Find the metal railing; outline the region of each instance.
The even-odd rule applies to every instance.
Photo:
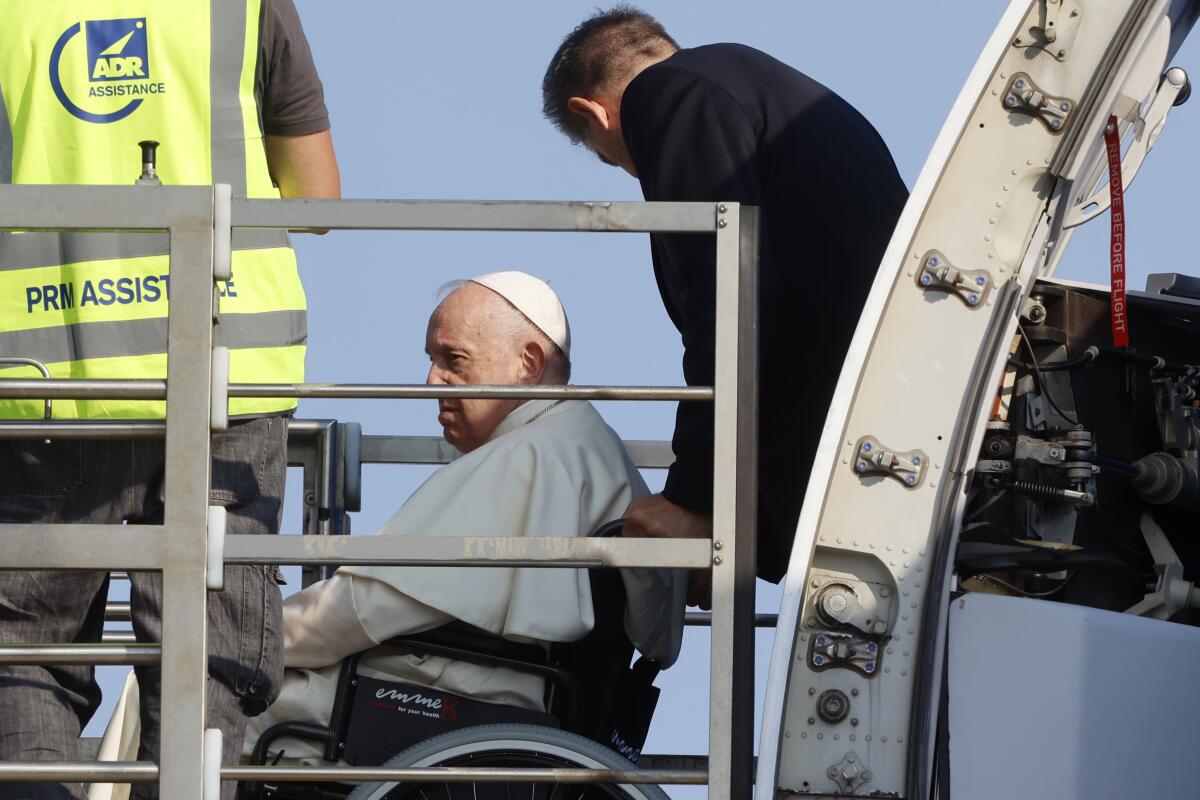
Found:
[[[731,203],[568,203],[407,201],[232,200],[228,187],[80,187],[0,186],[0,230],[166,230],[170,241],[171,288],[165,381],[0,380],[0,398],[166,399],[167,418],[164,422],[22,421],[0,425],[0,436],[165,437],[165,513],[162,525],[0,524],[0,551],[5,569],[149,570],[164,574],[162,645],[116,643],[77,646],[38,644],[0,647],[0,657],[11,663],[162,663],[161,692],[173,700],[163,711],[160,762],[0,763],[0,781],[159,782],[162,796],[180,800],[210,800],[222,780],[313,781],[507,781],[707,783],[713,800],[750,796],[752,779],[756,375],[756,210]],[[549,567],[651,567],[713,570],[708,770],[641,770],[628,773],[585,769],[507,770],[471,768],[407,769],[243,767],[220,764],[220,732],[205,730],[206,594],[219,587],[223,563],[455,565]],[[322,385],[229,385],[214,355],[214,283],[228,277],[232,227],[357,229],[707,233],[715,236],[717,286],[715,383],[713,387],[557,387]],[[470,537],[218,536],[220,515],[209,508],[210,431],[223,427],[228,397],[379,397],[384,398],[497,397],[713,401],[715,406],[713,540]]]

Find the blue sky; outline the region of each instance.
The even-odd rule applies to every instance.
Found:
[[[641,200],[637,182],[572,145],[540,117],[540,80],[560,38],[596,8],[594,1],[546,0],[495,3],[296,0],[324,82],[347,198]],[[422,382],[426,374],[423,331],[439,287],[449,280],[501,269],[521,269],[545,278],[559,292],[572,322],[575,383],[666,384],[681,382],[679,341],[662,308],[652,275],[647,237],[637,234],[334,233],[321,238],[295,237],[310,308],[309,380],[324,382]],[[886,139],[907,185],[911,186],[965,78],[1006,5],[1001,2],[812,3],[795,0],[641,2],[685,46],[732,40],[760,48],[825,83],[861,110]],[[1199,272],[1191,255],[1200,251],[1200,233],[1188,199],[1200,173],[1198,105],[1178,107],[1128,196],[1130,286],[1141,289],[1147,272]],[[706,750],[707,635],[692,631],[679,664],[659,679],[665,689],[647,750],[653,752],[700,753]],[[359,420],[367,433],[438,434],[435,404],[429,401],[305,401],[300,416]],[[428,472],[417,468],[369,469],[362,513],[355,517],[355,531],[377,529]],[[665,404],[603,403],[599,410],[625,438],[670,438],[674,407]],[[1100,220],[1078,232],[1059,275],[1094,282],[1107,281],[1107,223]],[[298,488],[293,482],[284,529],[300,529]],[[1173,62],[1200,75],[1194,41]],[[775,611],[778,591],[760,582],[759,610]],[[765,664],[771,632],[763,631],[756,657]],[[704,796],[702,791],[670,790],[678,797]]]

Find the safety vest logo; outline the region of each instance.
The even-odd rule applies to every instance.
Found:
[[[162,94],[165,90],[164,83],[151,81],[147,21],[145,17],[137,18],[86,21],[83,25],[76,23],[64,30],[53,47],[49,67],[49,78],[56,96],[65,109],[76,118],[92,123],[103,124],[116,122],[130,115],[142,104],[144,96]],[[82,28],[85,32],[85,50],[71,44]],[[112,110],[113,98],[131,98],[128,102]],[[86,67],[86,82],[79,79]],[[73,89],[68,93],[63,81]]]

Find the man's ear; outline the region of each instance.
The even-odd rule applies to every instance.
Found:
[[[548,359],[548,354],[540,344],[534,341],[530,341],[525,344],[521,354],[521,378],[523,382],[532,384],[543,383]]]
[[[607,131],[611,128],[612,118],[605,106],[600,101],[579,97],[570,97],[567,102],[568,110],[572,113],[584,117],[589,123],[594,122],[603,130]]]

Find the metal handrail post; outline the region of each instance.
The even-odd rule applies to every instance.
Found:
[[[709,799],[714,800],[743,800],[751,796],[753,772],[754,640],[757,396],[757,209],[730,203],[717,206],[716,235],[716,345],[715,368],[712,603],[709,726]]]
[[[165,441],[165,487],[161,681],[161,696],[169,699],[170,714],[162,720],[159,771],[160,796],[182,800],[199,800],[202,796],[207,667],[207,596],[206,575],[210,473],[211,397],[213,332],[215,203],[219,193],[215,188],[208,191],[208,203],[172,226],[170,236],[171,301],[168,322],[167,423]]]

